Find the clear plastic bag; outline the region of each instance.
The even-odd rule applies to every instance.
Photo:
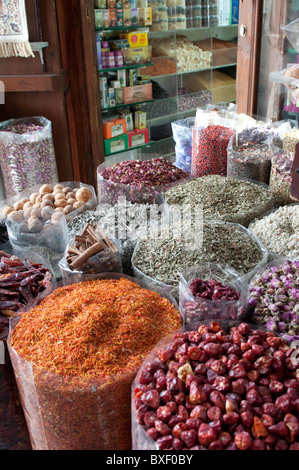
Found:
[[[290,204],[285,206],[281,206],[265,213],[251,222],[248,228],[261,242],[269,250],[269,259],[274,259],[281,256],[289,256],[292,258],[299,255],[298,231],[299,227],[299,204]],[[296,216],[295,209],[291,208],[297,207],[298,211],[298,216]],[[291,213],[294,210],[294,214]],[[277,235],[279,232],[279,238]]]
[[[245,449],[241,445],[237,447],[237,438],[234,443],[236,425],[226,424],[226,418],[230,421],[229,414],[235,424],[235,414],[227,406],[238,407],[234,399],[245,400],[248,390],[239,388],[238,392],[231,394],[231,384],[239,382],[232,374],[225,374],[226,368],[221,367],[221,361],[213,358],[229,357],[228,348],[239,349],[239,336],[252,339],[260,344],[264,340],[271,340],[264,328],[244,322],[220,320],[216,319],[200,322],[191,328],[181,328],[174,333],[166,336],[160,341],[145,359],[137,374],[133,383],[131,397],[133,450],[148,450],[169,452],[191,450],[230,450]],[[213,357],[203,352],[209,343],[204,340],[204,335],[211,335],[211,341],[220,345],[227,341],[227,348],[223,347],[222,352],[217,353],[217,349],[213,347]],[[255,427],[250,425],[246,429],[251,436],[249,448],[256,436]],[[193,347],[195,359],[186,360],[186,352]],[[151,375],[155,375],[155,388],[146,385]],[[279,345],[268,349],[268,359],[273,356]],[[260,360],[252,370],[257,372],[261,366],[257,364],[264,359],[263,353],[259,353]],[[285,369],[283,376],[284,381],[292,376],[292,372]],[[225,437],[230,437],[227,441],[217,438],[225,430]],[[198,432],[201,426],[207,426],[208,432],[204,429],[200,436]],[[219,407],[221,411],[221,419],[216,418],[214,412],[219,412]],[[259,417],[258,410],[254,409],[254,418]],[[280,418],[275,418],[276,423]],[[265,372],[267,378],[269,373]]]
[[[273,146],[274,155],[273,155],[271,164],[270,181],[269,185],[272,192],[275,204],[280,205],[286,205],[291,203],[292,201],[290,193],[292,182],[292,171],[294,160],[295,153],[286,151],[275,146]]]
[[[131,450],[131,387],[138,368],[130,366],[125,373],[117,373],[100,378],[67,377],[39,368],[20,357],[10,344],[11,333],[7,343],[30,435],[31,443],[33,450]],[[114,273],[107,273],[100,275],[87,277],[86,281],[96,279],[127,279],[144,287],[142,283],[122,274]],[[159,289],[151,289],[168,300],[178,309],[176,301],[168,295],[164,295]],[[140,366],[143,359],[142,353],[140,359]],[[12,323],[11,330],[16,326]],[[169,331],[173,328],[169,324]]]
[[[293,340],[296,343],[299,339],[299,334],[298,321],[299,317],[298,308],[298,290],[296,287],[298,280],[299,257],[294,258],[278,256],[257,271],[255,275],[250,281],[248,293],[248,308],[249,320],[254,324],[273,332],[284,340],[292,344]],[[282,271],[279,275],[281,280],[286,278],[282,287],[280,287],[281,282],[279,281],[277,272],[282,266]],[[268,286],[269,282],[272,293],[268,292]],[[280,296],[281,302],[278,301]]]
[[[163,204],[163,192],[171,182],[176,180],[178,177],[173,177],[170,181],[162,185],[158,186],[149,185],[147,181],[150,173],[148,173],[144,184],[140,182],[135,184],[131,180],[128,184],[116,183],[102,176],[106,172],[104,171],[116,164],[124,161],[120,157],[108,161],[110,162],[105,162],[99,166],[97,170],[98,190],[98,200],[100,204],[116,204],[121,198],[132,203],[147,204]],[[186,178],[188,175],[183,174],[183,171],[173,166],[177,173],[180,172],[179,178]],[[147,161],[146,157],[137,161]],[[162,162],[163,158],[161,156],[158,160]],[[125,162],[130,162],[137,159],[132,159]],[[152,173],[155,170],[151,169]]]
[[[210,111],[198,108],[196,115],[195,125],[192,129],[192,148],[191,175],[196,178],[207,175],[214,174],[226,176],[227,172],[227,149],[236,121],[228,116],[226,112]]]
[[[181,272],[179,290],[180,312],[183,318],[184,325],[192,326],[200,321],[217,318],[220,320],[230,320],[243,321],[246,315],[247,301],[248,284],[242,280],[237,272],[228,265],[227,266],[211,263],[203,263]],[[232,288],[238,295],[238,299],[232,300],[214,300],[206,299],[193,295],[190,288],[191,283],[195,279],[201,279],[205,281],[215,280],[224,286]]]
[[[176,144],[175,148],[176,156],[176,160],[175,165],[182,169],[188,173],[191,173],[192,144],[192,129],[194,126],[195,118],[189,118],[183,119],[176,121],[172,122],[172,131],[174,140]]]
[[[180,273],[190,267],[190,262],[193,265],[205,262],[211,262],[225,265],[229,263],[237,271],[242,282],[248,283],[260,267],[264,266],[268,260],[269,253],[256,236],[247,229],[239,224],[227,223],[215,220],[204,220],[210,230],[213,230],[215,239],[214,243],[222,245],[229,243],[236,245],[234,240],[223,239],[219,239],[216,233],[218,226],[224,228],[228,226],[237,234],[244,238],[240,247],[235,246],[236,250],[239,248],[239,253],[234,260],[227,260],[225,253],[220,259],[215,259],[214,253],[206,253],[206,249],[202,248],[201,239],[198,233],[197,239],[198,241],[198,247],[196,247],[196,241],[187,240],[186,249],[182,255],[182,248],[184,244],[180,245],[180,238],[177,245],[175,238],[168,239],[162,236],[159,247],[155,246],[152,250],[151,258],[143,258],[144,248],[144,243],[149,244],[149,240],[139,240],[135,248],[132,260],[134,278],[141,280],[147,285],[153,285],[157,286],[165,292],[169,292],[174,298],[179,299],[179,287]],[[259,255],[259,260],[253,265],[245,267],[240,259],[240,250],[244,250],[247,246],[249,238],[256,247]],[[164,259],[173,258],[174,264],[169,272],[157,273],[157,267],[163,266]],[[181,253],[181,261],[179,264],[176,259],[176,250]],[[144,262],[145,270],[142,271],[140,267],[140,259]],[[198,255],[196,258],[191,254],[195,249]],[[214,247],[209,247],[210,252]],[[147,273],[151,271],[151,276]],[[188,258],[190,253],[191,259]]]
[[[269,185],[270,172],[271,170],[271,161],[272,155],[270,143],[271,143],[271,138],[264,135],[264,131],[260,131],[261,137],[259,140],[258,136],[259,132],[257,130],[254,134],[256,139],[253,143],[253,139],[249,137],[248,140],[243,140],[240,144],[238,132],[233,134],[229,142],[227,150],[227,177],[239,177],[258,181]]]
[[[189,179],[181,183],[177,189],[174,183],[165,193],[165,211],[170,219],[177,217],[177,209],[180,209],[182,215],[187,216],[189,210],[194,211],[202,206],[203,217],[207,219],[217,219],[232,223],[236,223],[247,227],[251,221],[273,207],[273,199],[272,194],[267,185],[258,181],[250,180],[243,178],[231,178],[218,175],[210,175],[199,178]],[[171,215],[174,209],[174,217]]]
[[[50,121],[43,117],[31,117],[11,120],[0,123],[0,157],[1,169],[7,198],[19,194],[27,188],[39,184],[50,184],[58,181],[55,153],[52,135],[52,126]]]

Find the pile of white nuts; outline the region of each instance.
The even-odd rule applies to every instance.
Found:
[[[14,205],[7,205],[2,208],[1,217],[5,220],[13,223],[22,224],[22,231],[26,232],[37,233],[41,231],[46,221],[50,221],[57,224],[62,216],[66,216],[85,205],[92,197],[92,191],[87,187],[73,188],[59,184],[52,186],[48,184],[44,184],[40,188],[38,192],[33,193],[27,198],[23,198],[14,203]]]

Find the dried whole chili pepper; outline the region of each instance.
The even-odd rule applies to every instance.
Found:
[[[37,306],[24,314],[12,332],[10,344],[10,351],[16,375],[22,377],[22,382],[18,383],[21,396],[31,398],[26,403],[28,426],[31,432],[33,449],[114,449],[124,450],[131,449],[130,416],[131,384],[144,357],[162,337],[181,326],[181,318],[175,306],[155,292],[144,289],[127,278],[96,280],[58,288]],[[20,368],[23,359],[31,363],[33,370],[28,376],[26,364]],[[37,405],[42,421],[36,420]],[[38,404],[35,400],[34,396],[38,396]]]
[[[25,305],[37,298],[38,294],[50,287],[53,276],[49,270],[41,265],[32,263],[28,260],[20,260],[17,256],[12,256],[0,250],[0,312],[8,316],[13,316]]]

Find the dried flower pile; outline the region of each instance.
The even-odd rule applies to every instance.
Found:
[[[155,201],[156,191],[163,191],[170,184],[188,177],[189,175],[184,171],[178,168],[165,158],[161,157],[151,160],[130,160],[121,162],[107,168],[99,168],[99,198],[101,202],[110,203],[116,203],[119,197],[125,197],[128,201],[140,203],[146,202],[150,203]]]
[[[254,278],[250,284],[249,299],[248,303],[252,309],[252,321],[261,325],[266,325],[267,329],[272,331],[279,335],[284,339],[292,341],[299,339],[299,261],[292,261],[288,260],[284,263],[275,265],[266,269],[265,271]]]

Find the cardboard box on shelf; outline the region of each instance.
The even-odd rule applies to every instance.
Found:
[[[128,132],[129,149],[131,147],[135,147],[137,146],[146,144],[149,140],[149,136],[148,129],[147,128],[140,130],[141,129],[136,129],[132,131]]]
[[[119,119],[115,119],[103,122],[103,133],[104,139],[110,139],[118,136],[127,132],[126,124],[126,120],[123,118],[117,118]]]
[[[147,32],[143,32],[133,31],[134,32],[125,33],[121,33],[120,36],[122,39],[126,39],[129,43],[131,48],[132,47],[143,47],[148,46],[148,34]]]
[[[128,104],[145,101],[152,100],[152,83],[148,84],[142,85],[138,85],[133,87],[124,87],[123,90],[123,94],[124,104]]]
[[[139,13],[139,24],[142,26],[148,26],[152,25],[152,8],[150,7],[144,7],[146,8],[141,8],[137,9],[139,10],[138,15]]]
[[[121,135],[111,139],[104,139],[104,147],[105,155],[109,155],[113,153],[115,153],[128,149],[129,146],[128,141],[128,136],[127,134],[123,134]]]
[[[151,46],[147,46],[145,47],[140,47],[136,48],[132,47],[125,49],[123,51],[124,64],[128,66],[133,65],[140,65],[144,64],[151,63],[152,57],[152,48]]]

